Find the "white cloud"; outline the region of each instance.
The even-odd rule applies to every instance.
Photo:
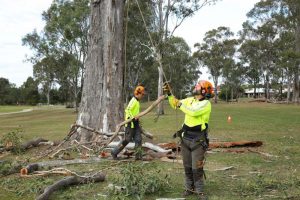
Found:
[[[18,87],[26,80],[28,76],[32,76],[32,63],[24,63],[26,53],[27,54],[31,54],[29,48],[22,46],[22,42],[21,39],[28,33],[32,32],[34,29],[41,30],[44,24],[41,16],[42,12],[46,10],[50,7],[52,0],[13,0],[15,1],[7,0],[1,0],[0,15],[0,25],[1,29],[0,46],[0,77],[8,78],[11,83],[15,83]]]
[[[21,38],[35,29],[40,31],[44,25],[41,14],[50,7],[52,0],[1,0],[0,15],[0,25],[1,29],[0,46],[0,77],[8,78],[10,82],[15,83],[18,87],[26,80],[28,76],[32,76],[32,63],[23,63],[26,54],[32,54],[28,47],[22,46]],[[230,27],[232,31],[236,32],[241,29],[242,22],[246,21],[246,14],[254,5],[259,0],[222,0],[213,6],[205,7],[201,10],[192,18],[187,20],[183,24],[174,34],[184,38],[191,47],[197,42],[201,42],[204,35],[207,31],[222,25]],[[205,73],[201,78],[208,78]]]

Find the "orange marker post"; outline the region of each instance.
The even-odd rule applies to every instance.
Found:
[[[229,115],[227,119],[227,122],[230,123],[232,122],[232,119],[230,115]]]

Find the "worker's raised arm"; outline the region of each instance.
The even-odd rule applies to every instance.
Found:
[[[211,104],[209,100],[205,100],[199,101],[196,103],[192,103],[194,104],[189,103],[188,99],[185,99],[180,101],[181,105],[180,104],[179,109],[185,113],[186,114],[192,116],[197,116],[202,115],[206,113],[211,112]]]

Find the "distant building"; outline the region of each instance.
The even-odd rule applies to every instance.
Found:
[[[265,88],[256,88],[256,95],[259,99],[260,98],[264,97],[265,93]],[[254,96],[254,88],[248,88],[250,89],[245,89],[245,90],[244,94],[249,98],[253,98]],[[270,93],[271,95],[275,93],[275,90],[274,89],[270,89]]]
[[[249,98],[255,97],[254,96],[254,88],[248,88],[250,89],[245,89],[245,90],[244,94]],[[263,97],[265,92],[264,93],[264,88],[256,88],[256,93],[257,97]]]

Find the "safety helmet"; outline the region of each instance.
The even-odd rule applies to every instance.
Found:
[[[200,80],[196,85],[194,89],[193,90],[193,94],[196,95],[201,95],[207,98],[212,98],[214,95],[213,87],[211,83],[208,81],[204,80]]]
[[[144,96],[145,92],[145,88],[142,86],[137,86],[134,91],[134,95],[143,94]]]

